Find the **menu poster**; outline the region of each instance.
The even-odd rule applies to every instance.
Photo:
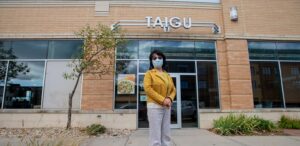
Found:
[[[135,94],[135,74],[119,74],[118,76],[117,93],[118,94]]]

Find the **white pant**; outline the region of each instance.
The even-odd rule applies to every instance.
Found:
[[[171,111],[170,113],[170,108],[147,108],[148,111],[147,111],[149,123],[149,146],[170,146],[171,144],[171,136],[170,121]]]

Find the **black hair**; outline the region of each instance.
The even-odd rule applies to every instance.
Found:
[[[157,50],[153,50],[150,54],[149,57],[150,65],[149,70],[153,69],[154,67],[152,62],[152,58],[153,54],[155,54],[162,57],[163,58],[163,62],[162,69],[165,70],[166,70],[166,57],[161,51]]]

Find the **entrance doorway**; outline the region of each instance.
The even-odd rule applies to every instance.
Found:
[[[171,128],[195,127],[198,127],[198,115],[197,106],[196,75],[194,74],[187,74],[173,73],[169,73],[172,78],[177,91],[176,92],[176,96],[173,102],[171,109]],[[148,128],[147,108],[146,105],[146,97],[145,93],[143,89],[143,81],[144,75],[140,75],[139,77],[140,83],[139,81],[140,86],[139,95],[140,95],[138,107],[138,127],[141,128]]]

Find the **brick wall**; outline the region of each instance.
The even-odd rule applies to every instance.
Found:
[[[253,109],[253,101],[249,60],[247,46],[247,39],[272,39],[300,40],[300,4],[300,0],[223,0],[220,5],[205,7],[162,7],[125,5],[127,6],[114,5],[110,6],[108,16],[95,16],[95,6],[68,6],[26,5],[26,7],[14,6],[0,6],[0,37],[10,36],[23,38],[26,35],[32,38],[49,38],[54,37],[58,38],[63,36],[59,34],[69,34],[74,37],[73,32],[77,31],[87,24],[94,25],[99,22],[109,25],[119,20],[144,20],[146,16],[152,16],[169,17],[173,16],[184,17],[192,17],[193,21],[216,22],[222,29],[222,33],[218,35],[212,34],[210,29],[204,28],[181,29],[173,30],[169,33],[164,33],[161,28],[153,29],[148,29],[145,27],[124,27],[127,33],[134,33],[138,35],[144,35],[151,34],[146,38],[171,38],[175,37],[183,39],[195,39],[190,36],[198,35],[198,39],[210,39],[217,40],[217,53],[219,73],[220,95],[222,110],[249,109]],[[82,99],[81,106],[83,110],[113,110],[113,74],[99,78],[88,75],[84,75]],[[230,21],[229,16],[229,8],[236,5],[238,9],[239,20],[235,22]]]
[[[255,36],[262,39],[268,37],[275,37],[280,39],[287,36],[291,36],[296,37],[295,39],[299,40],[300,30],[299,28],[300,24],[300,0],[222,0],[222,5],[223,11],[225,32],[226,36],[234,37],[242,37],[240,36],[249,37],[253,37]],[[229,12],[231,6],[236,6],[238,10],[238,15],[239,17],[237,22],[230,21],[230,17]]]
[[[227,110],[248,109],[253,109],[253,98],[251,82],[251,76],[249,60],[248,53],[247,40],[232,40],[228,39],[224,41],[217,41],[217,53],[219,72],[220,94],[221,106],[222,110]]]

